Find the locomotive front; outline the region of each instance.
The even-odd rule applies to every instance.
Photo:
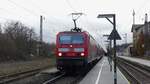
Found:
[[[56,53],[57,59],[56,57],[57,61],[56,59],[57,68],[60,70],[66,70],[64,71],[71,69],[75,70],[76,68],[80,68],[86,65],[87,63],[87,57],[88,53],[87,50],[88,52],[87,45],[88,44],[87,41],[88,43],[87,39],[87,35],[83,32],[61,32],[59,33],[58,33],[56,41]]]

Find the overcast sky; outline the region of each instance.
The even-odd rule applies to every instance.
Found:
[[[55,42],[55,36],[57,32],[65,30],[69,30],[73,27],[73,23],[69,14],[73,12],[81,12],[85,14],[78,21],[78,26],[87,31],[90,32],[101,45],[104,45],[104,38],[101,36],[104,34],[108,34],[112,31],[112,26],[107,20],[103,19],[98,19],[96,18],[98,14],[100,14],[111,13],[116,14],[116,23],[118,31],[123,38],[123,34],[127,33],[128,35],[128,42],[132,42],[131,25],[132,27],[132,16],[133,8],[135,11],[136,23],[144,23],[144,14],[146,13],[150,14],[150,1],[148,0],[0,0],[0,22],[3,23],[7,21],[8,20],[16,20],[20,21],[26,25],[34,27],[34,28],[38,34],[39,32],[39,18],[42,14],[45,18],[43,25],[44,23],[44,40],[48,42]],[[120,40],[119,43],[123,43],[125,42],[124,38],[121,42]]]

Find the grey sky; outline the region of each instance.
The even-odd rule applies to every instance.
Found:
[[[105,33],[109,34],[112,30],[112,26],[107,20],[103,19],[98,19],[96,18],[98,14],[107,13],[114,13],[116,14],[117,24],[117,28],[120,34],[123,35],[124,33],[128,33],[128,42],[132,42],[131,26],[132,24],[132,12],[134,8],[136,15],[136,23],[144,23],[144,14],[148,12],[148,16],[150,12],[150,1],[148,0],[0,0],[0,22],[2,23],[9,19],[12,20],[18,20],[22,22],[27,25],[34,27],[38,34],[39,30],[39,18],[41,14],[45,17],[44,24],[44,40],[50,42],[54,42],[56,33],[60,31],[67,30],[73,27],[73,23],[69,14],[76,11],[77,12],[82,12],[86,14],[79,19],[78,24],[78,26],[83,28],[85,30],[89,31],[100,43],[100,44],[104,45],[102,39],[104,40],[102,36],[102,34],[106,34]],[[122,43],[125,41],[123,40],[118,43]]]

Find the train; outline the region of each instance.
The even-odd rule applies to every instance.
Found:
[[[56,52],[55,50],[56,56],[56,63],[57,69],[63,71],[61,70],[65,71],[74,70],[78,70],[82,68],[88,67],[89,66],[94,62],[98,60],[103,57],[104,53],[104,50],[102,48],[96,41],[89,33],[85,31],[80,32],[66,31],[62,31],[64,32],[59,32],[56,36]]]

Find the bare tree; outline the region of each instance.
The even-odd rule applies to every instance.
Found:
[[[11,23],[6,23],[4,29],[5,29],[5,33],[7,36],[8,37],[12,40],[13,40],[16,46],[17,50],[17,55],[16,55],[18,59],[26,59],[30,58],[30,54],[33,53],[37,52],[32,48],[35,48],[36,46],[37,45],[33,43],[36,43],[36,35],[34,31],[32,30],[34,29],[31,29],[23,24],[19,22],[9,22]]]
[[[35,58],[37,58],[37,48],[38,42],[39,44],[38,38],[36,34],[33,29],[34,28],[31,28],[25,25],[20,22],[10,21],[12,22],[9,22],[5,23],[3,28],[4,30],[4,31],[3,33],[0,26],[0,63],[1,61],[16,60],[29,60]],[[53,43],[51,44],[43,42],[43,55],[40,56],[43,57],[53,57],[54,55],[55,44]]]

